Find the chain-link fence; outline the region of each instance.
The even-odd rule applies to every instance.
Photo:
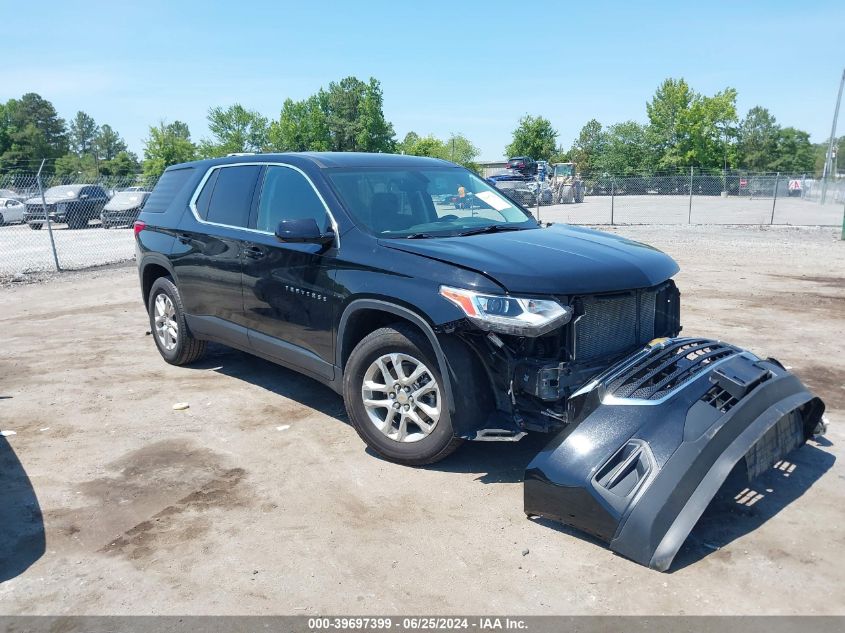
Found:
[[[0,279],[33,272],[80,269],[128,260],[134,256],[132,225],[156,181],[136,175],[89,178],[20,172],[0,173]]]
[[[695,169],[670,174],[617,176],[606,174],[581,176],[574,165],[550,166],[546,174],[497,180],[497,173],[487,174],[491,182],[530,208],[541,221],[593,225],[638,224],[731,224],[842,225],[845,200],[845,178],[833,178],[825,182],[805,175],[726,172],[707,173]],[[89,178],[0,171],[0,280],[27,273],[80,269],[133,259],[134,251],[132,225],[156,181],[136,175]]]
[[[845,201],[845,178],[829,179],[826,183],[802,174],[754,173],[724,171],[708,173],[695,169],[674,173],[617,176],[609,174],[580,175],[570,163],[550,166],[545,174],[523,176],[510,170],[501,170],[488,175],[489,181],[533,210],[542,220],[594,225],[614,224],[718,224],[838,226],[842,224]],[[825,187],[824,205],[820,202],[823,183]]]

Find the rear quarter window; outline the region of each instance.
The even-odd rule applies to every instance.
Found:
[[[148,213],[161,213],[165,212],[174,198],[180,194],[187,184],[194,172],[194,168],[183,168],[174,170],[165,171],[151,193],[144,206],[144,211]]]

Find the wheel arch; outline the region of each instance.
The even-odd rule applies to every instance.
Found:
[[[349,303],[341,316],[337,330],[336,363],[342,374],[349,356],[356,345],[368,334],[380,328],[399,321],[404,321],[418,329],[427,339],[433,350],[444,385],[445,398],[450,412],[455,413],[455,404],[450,377],[449,366],[441,345],[432,327],[424,317],[408,308],[388,301],[368,298],[355,300]]]
[[[149,299],[150,290],[157,279],[168,276],[176,280],[172,267],[167,259],[154,255],[148,255],[144,260],[140,268],[140,280],[144,305],[147,306]]]

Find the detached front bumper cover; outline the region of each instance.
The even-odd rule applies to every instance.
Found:
[[[661,340],[617,364],[575,393],[569,401],[574,420],[531,461],[525,472],[524,505],[526,514],[558,520],[602,539],[615,552],[659,571],[666,571],[702,513],[735,466],[744,459],[748,479],[755,478],[824,427],[822,417],[825,405],[775,359],[763,360],[737,347],[713,340],[684,338]]]

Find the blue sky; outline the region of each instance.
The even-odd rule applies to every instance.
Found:
[[[808,130],[816,143],[828,137],[839,78],[845,65],[845,2],[618,2],[412,2],[408,1],[308,2],[188,2],[148,0],[135,3],[0,0],[0,16],[6,36],[0,54],[0,100],[34,91],[51,100],[67,120],[79,109],[116,128],[139,155],[149,126],[161,119],[187,121],[196,141],[206,135],[205,114],[210,106],[240,103],[275,119],[285,98],[299,99],[344,76],[375,77],[383,83],[386,114],[401,139],[409,130],[446,137],[453,131],[465,134],[481,149],[481,159],[499,159],[519,118],[528,112],[549,117],[567,148],[590,117],[607,124],[630,119],[645,121],[645,104],[664,77],[683,77],[698,91],[709,95],[729,85],[737,89],[740,114],[757,104],[768,107],[780,123]]]

